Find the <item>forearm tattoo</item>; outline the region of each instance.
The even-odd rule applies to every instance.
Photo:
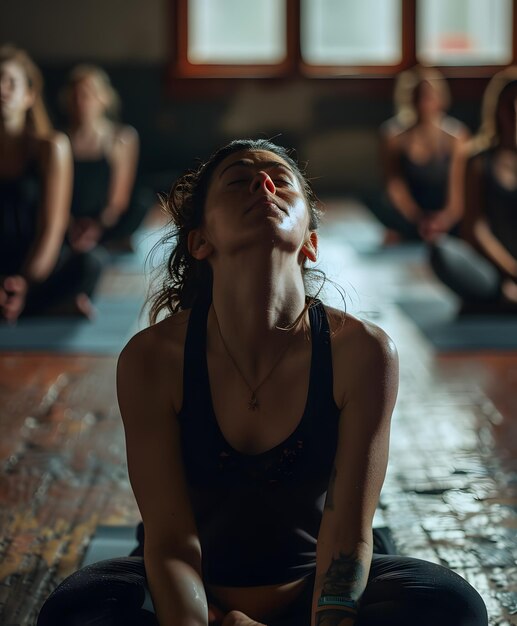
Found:
[[[321,594],[316,613],[316,626],[338,626],[342,622],[348,624],[355,619],[357,612],[357,601],[363,590],[362,583],[365,573],[363,564],[355,552],[350,554],[340,552],[338,557],[333,558],[329,568],[324,578]]]
[[[360,584],[364,576],[364,568],[362,563],[355,552],[350,554],[340,552],[338,557],[333,558],[329,568],[324,578],[322,592],[322,596],[338,596],[347,598],[356,601],[362,591]]]

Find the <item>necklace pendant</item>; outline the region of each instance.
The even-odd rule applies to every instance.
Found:
[[[252,411],[254,411],[258,409],[258,401],[256,396],[254,392],[253,392],[249,401],[248,405],[248,409]]]

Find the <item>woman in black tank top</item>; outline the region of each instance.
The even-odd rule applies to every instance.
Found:
[[[0,318],[14,323],[20,315],[57,313],[89,316],[92,310],[90,299],[102,267],[99,256],[73,254],[63,243],[69,217],[72,170],[70,147],[67,137],[52,130],[42,98],[43,81],[39,70],[25,52],[10,46],[2,46],[0,50],[1,101],[0,106]]]
[[[373,540],[372,520],[386,469],[390,420],[398,383],[397,355],[391,340],[377,327],[322,304],[308,287],[309,263],[316,261],[318,213],[316,200],[302,172],[286,150],[266,140],[238,140],[221,149],[197,170],[177,180],[166,203],[174,229],[162,244],[173,243],[163,279],[150,300],[150,327],[137,334],[124,349],[118,363],[118,396],[126,434],[129,474],[145,527],[142,549],[130,557],[109,560],[84,568],[62,583],[42,608],[37,626],[131,624],[252,626],[367,625],[388,626],[485,626],[488,620],[482,599],[466,581],[442,566],[392,554]]]
[[[387,228],[386,242],[394,242],[400,239],[421,239],[432,242],[439,234],[453,230],[462,214],[461,175],[463,164],[463,147],[469,133],[463,123],[445,114],[450,98],[445,79],[436,69],[415,67],[398,75],[395,91],[396,116],[382,125],[380,136],[385,191],[381,201],[371,202],[372,211]]]
[[[141,223],[153,201],[152,195],[136,184],[139,154],[139,139],[137,131],[133,127],[116,122],[120,107],[120,99],[105,71],[96,65],[79,65],[72,70],[62,94],[63,105],[68,119],[68,133],[72,147],[74,167],[74,181],[71,208],[71,225],[69,231],[69,241],[75,250],[88,250],[100,243],[113,250],[128,251],[132,249],[131,236]]]
[[[486,89],[483,104],[483,121],[479,132],[472,142],[465,180],[465,214],[461,229],[462,241],[444,237],[436,243],[431,258],[433,269],[440,279],[463,299],[463,312],[501,312],[517,314],[517,141],[516,137],[517,119],[517,67],[510,67],[493,77]]]

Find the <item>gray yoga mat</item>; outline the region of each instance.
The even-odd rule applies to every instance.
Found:
[[[421,297],[405,297],[398,300],[397,304],[401,309],[417,326],[420,330],[438,351],[503,350],[517,350],[517,315],[474,314],[458,315],[458,303],[447,299],[436,297],[425,298]]]
[[[0,351],[25,351],[36,352],[45,351],[66,353],[110,355],[119,353],[127,341],[138,329],[138,319],[142,302],[136,298],[113,297],[101,297],[94,302],[97,313],[93,320],[77,319],[66,317],[40,317],[21,319],[13,326],[0,322]]]

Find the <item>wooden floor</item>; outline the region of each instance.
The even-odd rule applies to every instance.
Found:
[[[339,235],[350,226],[351,231],[360,224],[374,233],[374,229],[354,207],[337,204],[330,209],[322,235],[323,263],[348,292],[347,307],[380,325],[394,338],[400,353],[401,379],[399,398],[394,415],[389,469],[381,499],[381,515],[393,530],[400,552],[448,565],[469,580],[485,598],[492,625],[505,626],[517,623],[517,352],[437,355],[408,319],[393,303],[400,289],[435,287],[433,278],[421,260],[403,261],[390,255],[363,256]],[[133,524],[139,517],[127,478],[123,435],[115,395],[116,356],[104,357],[17,353],[0,353],[0,625],[31,626],[45,597],[62,578],[77,568],[97,524]],[[124,276],[113,267],[106,277],[101,289],[125,292],[143,280],[139,275]]]

